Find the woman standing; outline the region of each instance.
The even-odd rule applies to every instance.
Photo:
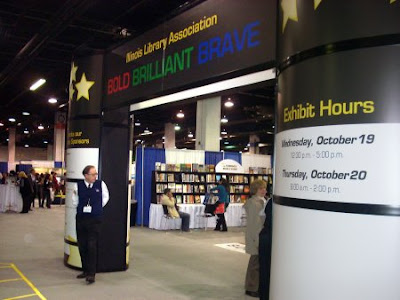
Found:
[[[27,175],[26,175],[24,171],[20,171],[18,175],[19,180],[18,181],[20,189],[20,191],[23,201],[23,207],[21,213],[28,213],[30,208],[31,202],[31,191],[30,186]]]
[[[229,185],[226,179],[225,178],[221,178],[218,183],[217,187],[214,188],[209,191],[214,192],[215,192],[219,199],[218,200],[215,204],[215,207],[218,207],[219,204],[224,203],[224,212],[220,213],[217,213],[217,222],[214,231],[228,231],[224,214],[226,210],[229,205],[230,200],[229,197]]]
[[[262,180],[254,180],[250,186],[250,192],[252,196],[244,205],[247,217],[247,226],[245,235],[246,247],[246,253],[251,255],[249,260],[246,277],[245,284],[246,295],[254,297],[259,297],[259,267],[260,269],[259,260],[259,234],[263,227],[265,219],[265,207],[267,203],[265,199],[267,183]]]

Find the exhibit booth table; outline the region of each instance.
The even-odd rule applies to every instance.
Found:
[[[211,217],[207,218],[203,217],[204,213],[205,206],[202,204],[179,204],[180,211],[190,214],[190,223],[189,227],[192,229],[197,228],[205,228],[206,225],[211,228],[215,227],[216,223],[216,217]],[[149,228],[158,230],[175,229],[180,229],[180,222],[171,220],[166,220],[171,223],[169,223],[166,227],[165,223],[166,223],[163,219],[164,212],[161,204],[156,204],[152,203],[150,206],[149,223]],[[228,228],[233,227],[244,226],[242,217],[244,213],[243,207],[243,203],[231,203],[227,209],[225,215],[226,221]]]
[[[9,184],[0,184],[0,212],[12,211],[17,212],[21,212],[22,210],[23,203],[22,198],[20,192],[20,188],[11,183]]]

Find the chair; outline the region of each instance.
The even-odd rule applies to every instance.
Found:
[[[203,218],[204,224],[204,230],[206,231],[208,226],[208,222],[210,217],[214,217],[215,216],[214,214],[209,212],[205,212],[208,207],[208,205],[213,207],[213,205],[208,204],[206,205],[205,206],[205,211],[202,213],[200,213],[196,214],[196,217],[201,218]]]
[[[167,205],[162,205],[163,209],[163,215],[161,224],[161,228],[165,228],[165,230],[170,230],[175,227],[175,220],[180,219],[178,218],[174,218],[170,216],[168,212],[168,208]],[[169,226],[169,222],[170,224],[172,220],[173,226],[174,227]]]

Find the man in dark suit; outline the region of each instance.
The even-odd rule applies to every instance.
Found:
[[[97,242],[101,227],[103,215],[103,208],[107,203],[109,199],[109,193],[106,184],[102,181],[97,179],[98,174],[95,167],[90,164],[83,169],[84,180],[79,181],[76,188],[73,193],[72,201],[74,206],[77,207],[76,226],[78,245],[81,258],[83,272],[76,277],[79,278],[86,278],[87,283],[91,284],[95,282],[95,278],[97,262]]]
[[[34,203],[34,202],[37,191],[37,183],[36,178],[35,171],[32,167],[28,176],[28,180],[30,188],[30,192],[29,198],[30,202],[29,209],[30,211],[31,204],[33,208],[35,206]]]

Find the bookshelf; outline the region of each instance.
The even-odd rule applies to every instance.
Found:
[[[159,203],[162,195],[165,188],[170,188],[178,203],[191,204],[201,204],[203,201],[206,193],[210,192],[211,189],[217,186],[218,181],[222,178],[226,178],[230,185],[230,203],[244,203],[249,197],[249,192],[250,174],[244,174],[221,173],[207,172],[171,171],[158,170],[153,171],[152,182],[152,203]],[[210,170],[212,168],[206,168]]]

